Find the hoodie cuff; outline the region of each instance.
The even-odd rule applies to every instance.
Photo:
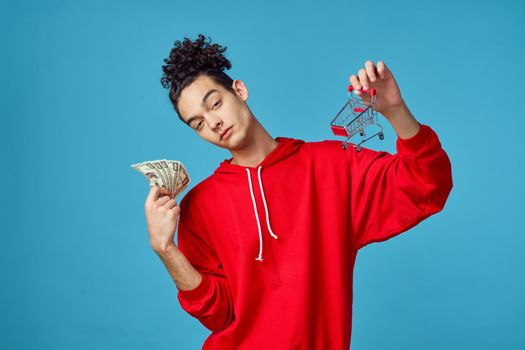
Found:
[[[435,133],[428,125],[422,124],[418,122],[420,126],[419,131],[413,136],[407,139],[397,138],[396,146],[398,153],[415,153],[422,148],[427,144],[434,141],[437,137]]]
[[[196,288],[189,290],[182,290],[178,289],[180,298],[181,297],[189,303],[193,303],[197,302],[203,298],[208,293],[209,287],[211,282],[209,277],[205,274],[201,272],[202,279],[200,283]]]

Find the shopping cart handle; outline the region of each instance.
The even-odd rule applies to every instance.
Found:
[[[368,89],[364,89],[361,87],[360,91],[364,92],[370,95],[371,96],[375,96],[376,94],[376,90],[373,88]],[[352,85],[349,85],[348,88],[348,92],[352,92],[354,89]]]

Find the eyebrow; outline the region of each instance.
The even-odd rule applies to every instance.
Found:
[[[201,106],[205,106],[204,105],[208,97],[214,92],[219,92],[219,93],[221,92],[215,89],[210,89],[210,90],[206,92],[206,93],[203,97],[201,104]],[[188,125],[190,125],[193,120],[199,117],[197,116],[191,116],[186,123]]]

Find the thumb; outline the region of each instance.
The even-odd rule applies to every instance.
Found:
[[[158,189],[158,187],[153,185],[150,185],[150,191],[147,197],[146,201],[147,203],[151,203],[157,199]]]

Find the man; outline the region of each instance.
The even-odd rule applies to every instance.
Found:
[[[358,153],[354,147],[342,148],[341,141],[329,140],[311,142],[285,137],[271,137],[247,106],[248,88],[241,80],[234,80],[230,86],[217,77],[217,69],[191,69],[190,80],[172,87],[170,97],[181,119],[206,141],[231,152],[233,158],[225,159],[213,173],[189,191],[177,206],[175,199],[169,199],[167,190],[152,187],[145,204],[151,246],[162,260],[177,286],[179,302],[184,310],[197,319],[212,332],[203,345],[203,349],[349,349],[352,318],[352,278],[357,251],[368,244],[383,241],[411,228],[443,208],[452,188],[451,164],[434,131],[415,119],[404,102],[392,73],[384,62],[366,61],[365,67],[349,78],[355,90],[375,88],[377,92],[376,108],[391,124],[398,136],[396,144],[397,155],[363,148]],[[178,231],[177,246],[173,240],[176,227]],[[191,43],[185,42],[188,51]]]

